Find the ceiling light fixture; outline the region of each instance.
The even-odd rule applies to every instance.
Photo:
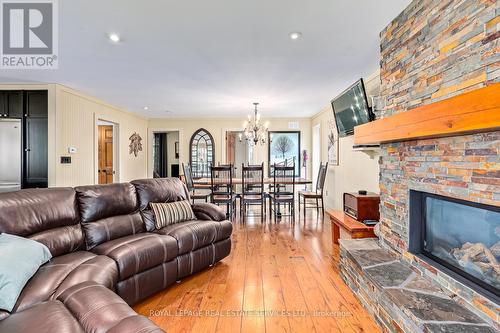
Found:
[[[148,106],[144,106],[143,109],[144,110],[146,111],[150,109],[149,108]]]
[[[112,33],[108,35],[109,38],[112,42],[117,43],[121,41],[121,39],[118,34],[114,33]]]
[[[253,142],[254,145],[256,145],[260,142],[262,145],[266,143],[267,139],[267,135],[269,126],[269,122],[262,123],[260,114],[258,112],[257,108],[259,104],[258,102],[253,103],[255,108],[254,111],[254,116],[248,115],[248,120],[243,123],[244,133],[239,133],[239,140],[241,143],[244,135],[244,139],[249,142]]]
[[[302,37],[302,33],[298,31],[294,31],[296,32],[291,32],[289,35],[289,36],[292,40],[296,40],[301,38]]]

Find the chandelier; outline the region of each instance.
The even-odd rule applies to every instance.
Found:
[[[268,132],[269,122],[263,123],[261,122],[260,115],[257,110],[259,103],[253,103],[255,107],[254,116],[248,115],[248,120],[244,122],[243,126],[244,128],[244,134],[239,134],[239,139],[241,143],[244,135],[244,139],[249,142],[253,142],[256,146],[259,142],[264,145],[267,141],[267,136]]]

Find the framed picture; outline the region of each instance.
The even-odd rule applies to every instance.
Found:
[[[269,134],[268,156],[269,176],[273,175],[271,166],[275,164],[282,165],[295,165],[295,174],[298,178],[301,173],[301,162],[300,155],[301,157],[300,142],[300,131],[270,131]]]
[[[327,143],[328,141],[328,162],[330,166],[338,166],[339,164],[339,138],[336,126],[335,121],[336,120],[332,119],[328,121],[328,138]]]
[[[178,159],[179,159],[179,142],[175,142],[175,158]]]

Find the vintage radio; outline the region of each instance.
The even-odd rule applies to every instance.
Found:
[[[344,199],[343,197],[344,207],[344,212],[348,215],[361,222],[368,221],[378,221],[380,216],[379,210],[380,198],[379,194],[361,191],[364,194],[356,193],[344,193]]]

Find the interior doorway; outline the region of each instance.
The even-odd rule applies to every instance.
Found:
[[[116,151],[118,146],[117,142],[117,124],[109,122],[103,120],[99,120],[97,125],[98,131],[98,184],[110,184],[116,181],[116,170],[117,166],[116,159],[117,154]]]
[[[320,165],[321,161],[321,125],[319,124],[313,127],[313,137],[312,148],[313,146],[312,155],[312,170],[313,188],[315,188],[316,187],[317,173],[319,170]]]
[[[179,177],[179,131],[169,131],[165,132],[157,132],[153,133],[153,177],[156,178],[175,177]]]
[[[240,140],[240,135],[244,138],[244,133],[240,131],[226,131],[226,164],[233,164],[236,168],[240,168],[242,164],[249,164],[253,163],[253,146],[248,143],[245,139]]]

